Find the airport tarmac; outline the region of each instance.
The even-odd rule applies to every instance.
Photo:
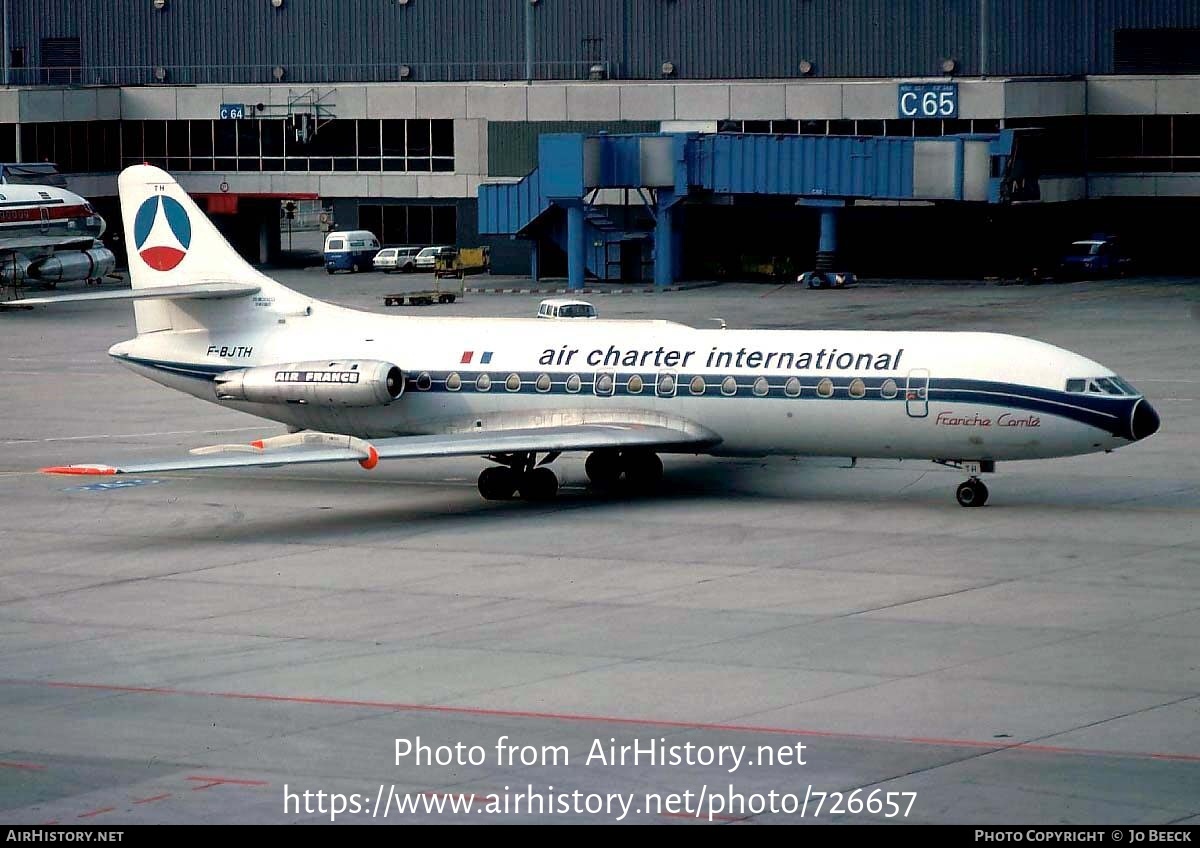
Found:
[[[482,502],[474,485],[483,460],[393,461],[367,473],[356,466],[176,474],[111,481],[41,475],[40,466],[182,455],[189,447],[276,434],[282,428],[166,390],[110,362],[106,349],[134,332],[128,305],[75,306],[0,314],[0,727],[0,821],[69,824],[330,822],[332,804],[345,805],[336,822],[917,822],[987,824],[1200,824],[1200,288],[1195,280],[1132,280],[1037,286],[909,284],[815,293],[790,286],[732,285],[665,294],[592,296],[603,317],[653,317],[711,326],[961,330],[1007,331],[1059,344],[1107,364],[1149,395],[1164,421],[1157,436],[1109,454],[998,466],[985,509],[962,510],[953,499],[959,472],[922,462],[666,458],[668,487],[661,497],[616,501],[587,493],[581,455],[556,462],[565,488],[555,504]],[[283,282],[338,303],[395,314],[534,315],[538,295],[469,295],[456,305],[384,308],[381,295],[430,280],[304,271],[278,273]],[[608,747],[637,743],[657,758],[613,764]],[[418,740],[449,764],[417,763]]]

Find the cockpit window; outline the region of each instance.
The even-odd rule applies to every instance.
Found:
[[[1132,395],[1137,395],[1140,393],[1131,384],[1119,377],[1114,376],[1109,379],[1123,390],[1125,394]]]
[[[1085,393],[1114,396],[1138,396],[1139,392],[1131,385],[1121,378],[1114,375],[1106,377],[1084,378],[1067,378],[1065,390],[1068,392]]]

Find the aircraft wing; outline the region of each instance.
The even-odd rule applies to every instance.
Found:
[[[121,289],[106,291],[24,298],[0,302],[0,307],[21,307],[76,302],[119,300],[160,299],[216,299],[249,296],[260,291],[259,285],[225,282],[209,282],[139,289]]]
[[[62,237],[38,236],[22,238],[8,238],[0,239],[0,253],[6,253],[24,250],[57,249],[65,250],[70,249],[84,249],[92,247],[97,238],[92,235],[82,235],[74,237]]]
[[[697,428],[638,424],[600,423],[399,437],[365,440],[350,436],[311,432],[279,436],[241,445],[223,445],[194,449],[189,458],[122,465],[95,464],[56,466],[42,469],[44,473],[95,475],[138,474],[226,468],[266,467],[356,460],[366,468],[373,468],[380,459],[423,458],[486,455],[530,452],[543,453],[638,447],[646,449],[702,452],[721,442],[720,436]]]

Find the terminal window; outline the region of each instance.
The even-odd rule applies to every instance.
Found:
[[[26,125],[32,134],[21,138],[23,155],[59,162],[62,172],[111,171],[145,161],[173,171],[248,171],[451,172],[455,169],[453,120],[408,119],[390,120],[329,120],[301,139],[287,121],[274,118],[229,120],[138,120],[118,122],[80,122],[85,127],[113,124],[114,137],[102,135],[99,155],[89,158],[86,144],[81,151],[66,131],[66,142],[59,138],[57,128],[68,124]],[[64,164],[63,157],[78,154],[71,164]]]

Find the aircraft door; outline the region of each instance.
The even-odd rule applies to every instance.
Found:
[[[40,209],[40,231],[44,234],[48,232],[50,225],[49,207],[43,206]]]
[[[928,400],[930,375],[928,369],[914,369],[909,372],[905,389],[906,409],[908,416],[916,418],[923,418],[928,416]]]

